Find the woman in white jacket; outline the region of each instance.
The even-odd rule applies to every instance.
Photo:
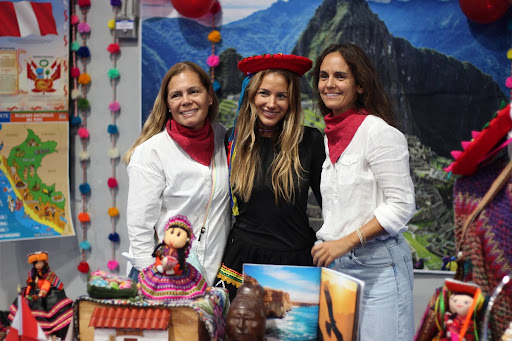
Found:
[[[365,281],[360,329],[360,340],[412,340],[414,333],[413,300],[413,278],[411,253],[402,233],[407,230],[407,223],[415,212],[414,188],[410,175],[407,143],[403,134],[389,124],[392,119],[391,105],[381,85],[374,68],[365,54],[354,44],[336,44],[330,46],[317,58],[313,76],[319,97],[318,104],[326,122],[325,137],[327,158],[323,165],[321,180],[322,208],[324,224],[317,233],[317,243],[312,250],[314,262],[317,266],[327,266]]]
[[[212,284],[219,268],[231,223],[227,161],[223,141],[226,130],[223,125],[214,121],[218,112],[219,104],[208,75],[197,65],[191,62],[182,62],[174,65],[164,76],[161,87],[151,112],[143,127],[140,135],[124,157],[124,161],[128,164],[129,188],[127,214],[128,235],[130,240],[130,251],[124,254],[131,264],[130,278],[136,278],[140,270],[155,263],[152,254],[156,243],[154,239],[163,240],[164,228],[170,217],[177,215],[186,216],[192,224],[194,235],[198,238],[193,242],[190,262],[201,269],[209,285]]]

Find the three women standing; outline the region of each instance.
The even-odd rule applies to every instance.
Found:
[[[414,187],[410,176],[408,147],[404,135],[389,124],[393,120],[390,102],[368,57],[354,44],[335,44],[328,47],[316,60],[313,77],[319,97],[318,105],[326,123],[326,150],[327,158],[323,165],[321,185],[324,224],[317,233],[318,243],[311,249],[316,266],[326,266],[363,280],[365,284],[361,313],[360,340],[412,340],[414,334],[413,289],[413,274],[411,253],[402,233],[408,229],[406,225],[415,212]]]

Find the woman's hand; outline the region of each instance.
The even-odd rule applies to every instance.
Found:
[[[316,266],[321,267],[327,267],[336,259],[340,257],[350,251],[354,247],[348,242],[347,238],[343,238],[339,240],[330,241],[326,241],[315,245],[312,249],[311,253],[313,257],[313,261]]]

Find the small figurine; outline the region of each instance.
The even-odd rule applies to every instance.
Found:
[[[73,315],[73,301],[66,296],[63,288],[64,286],[57,275],[50,269],[48,262],[48,253],[43,251],[28,254],[28,263],[33,265],[32,269],[28,272],[27,285],[22,292],[22,296],[27,300],[30,308],[37,321],[42,328],[46,335],[50,335],[64,339]],[[18,305],[18,299],[16,299],[10,308],[9,320],[13,321]]]
[[[191,224],[185,216],[178,215],[171,218],[165,228],[165,233],[163,242],[158,244],[153,254],[156,258],[155,263],[141,271],[139,275],[140,290],[141,294],[150,299],[161,300],[174,300],[189,299],[203,296],[207,286],[206,281],[200,272],[192,265],[186,261],[192,242],[195,238],[192,229]]]
[[[444,314],[445,335],[439,340],[448,341],[455,341],[460,339],[460,335],[465,324],[468,313],[474,302],[474,297],[470,293],[462,292],[452,292],[449,297],[449,311]],[[467,325],[467,328],[463,336],[462,340],[469,341],[475,340],[475,322],[471,319]]]
[[[247,340],[261,341],[265,340],[266,316],[263,300],[263,295],[264,291],[262,286],[258,284],[243,283],[238,290],[236,296],[232,302],[229,309],[226,321],[226,332],[228,341],[249,341]]]

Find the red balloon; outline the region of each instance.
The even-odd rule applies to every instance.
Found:
[[[177,11],[179,13],[183,16],[189,18],[198,18],[203,16],[209,12],[212,6],[215,2],[215,0],[171,0],[172,4]]]
[[[459,0],[459,4],[462,11],[466,16],[469,19],[475,22],[483,24],[494,22],[503,16],[509,7],[510,5],[508,0]]]

